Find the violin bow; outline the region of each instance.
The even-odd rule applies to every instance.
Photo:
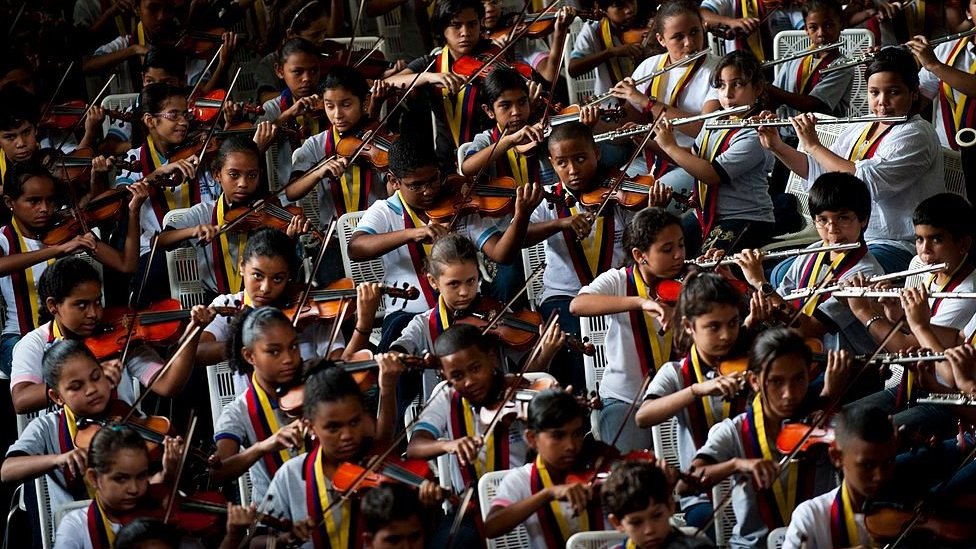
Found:
[[[151,240],[150,250],[148,263],[136,292],[134,304],[130,304],[130,309],[133,313],[127,329],[126,340],[120,359],[120,363],[124,365],[129,351],[131,347],[132,336],[137,320],[138,313],[136,312],[141,302],[144,289],[147,283],[151,265],[153,264],[154,259],[158,246],[159,231],[156,231]]]
[[[231,82],[230,82],[217,110],[218,113],[222,113],[225,106],[237,82],[243,67],[238,67]],[[217,116],[210,127],[201,147],[200,157],[198,158],[198,162],[202,164],[203,157],[207,148],[215,133],[221,117]]]
[[[473,497],[475,490],[474,480],[465,488],[462,498],[459,503],[445,544],[447,549],[452,549],[456,536],[464,517]]]
[[[201,75],[197,80],[187,97],[189,101],[194,98],[199,88],[203,81],[203,77],[212,67],[219,57],[225,45],[222,42],[213,56],[206,66]],[[229,91],[228,93],[225,95],[229,95]]]
[[[8,30],[8,38],[12,36],[15,29],[26,8],[27,2],[21,2],[21,5]]]
[[[169,523],[179,489],[179,483],[183,473],[187,457],[190,447],[190,441],[194,433],[197,422],[195,412],[191,407],[190,414],[190,419],[186,437],[184,439],[184,445],[179,464],[168,501],[163,520],[164,523]]]
[[[116,75],[112,73],[100,91],[96,95],[88,105],[84,112],[72,126],[55,148],[55,149],[59,151],[87,117],[94,106],[99,103],[111,84],[114,80]]]
[[[522,7],[513,20],[507,36],[508,41],[512,40],[518,26],[524,23],[526,19],[526,15],[529,7],[533,0],[524,0]]]
[[[847,392],[864,372],[867,368],[859,368],[852,378],[845,382],[844,386],[837,396],[832,398],[828,405],[812,423],[807,431],[800,438],[790,452],[783,456],[777,464],[777,475],[774,481],[779,479],[786,470],[786,465],[795,458],[802,448],[804,444],[813,434],[815,430],[823,426],[839,405]],[[702,535],[715,521],[718,515],[731,501],[733,492],[731,488],[720,501],[714,505],[714,509],[708,520],[696,530],[695,536]],[[872,364],[894,335],[905,323],[904,318],[895,323],[865,363]],[[733,483],[742,481],[734,479]]]
[[[455,231],[457,224],[461,217],[461,204],[467,201],[474,192],[477,185],[483,176],[487,169],[488,165],[492,163],[495,152],[500,142],[508,133],[507,125],[502,131],[499,137],[492,146],[489,156],[489,160],[484,163],[478,172],[466,187],[461,196],[461,200],[455,207],[455,211],[448,225],[448,232]]]
[[[150,392],[155,383],[170,369],[177,359],[185,350],[188,346],[199,334],[203,330],[203,326],[197,325],[181,339],[179,344],[176,350],[159,371],[155,374],[147,385],[144,391],[142,391],[129,410],[120,422],[124,424],[131,418],[141,403]]]
[[[59,94],[68,76],[74,67],[75,62],[73,59],[66,69],[54,91],[49,102],[45,107],[38,120],[44,120],[45,118],[50,112],[54,105],[55,100]],[[26,2],[21,7],[21,11],[26,4]]]
[[[327,353],[332,347],[335,342],[340,331],[340,328],[343,321],[348,310],[349,302],[344,296],[340,300],[340,309],[337,315],[328,340]]]
[[[506,312],[511,310],[511,307],[520,296],[527,291],[528,285],[536,278],[543,273],[546,266],[545,260],[536,267],[519,290],[497,313],[491,321],[482,332],[483,336],[488,334],[500,321]]]
[[[332,238],[337,225],[337,219],[334,215],[327,229],[319,251],[316,256],[312,269],[309,274],[309,279],[297,304],[296,311],[291,320],[293,326],[297,326],[301,310],[308,298],[312,289],[316,274],[324,257],[327,247]]]
[[[438,58],[434,57],[423,71],[417,72],[404,94],[394,106],[388,110],[375,129],[363,140],[350,157],[349,161],[350,165],[378,134],[390,117],[404,102],[412,90],[416,86],[420,76],[430,70]],[[224,223],[218,230],[214,237],[220,236],[239,224],[249,215],[265,205],[268,200],[283,195],[290,186],[302,178],[295,178],[282,186],[268,197],[257,200],[240,216],[229,222]],[[339,156],[334,154],[333,156],[324,158],[309,168],[306,173],[316,170],[329,161]],[[196,244],[200,247],[207,246],[206,242],[201,241]]]
[[[354,68],[359,68],[374,52],[378,51],[380,47],[385,41],[385,37],[379,37],[373,45],[356,63],[351,66]],[[350,52],[352,51],[352,47],[350,43]]]
[[[349,49],[350,55],[353,50],[353,45],[358,32],[359,26],[364,9],[366,0],[360,0],[357,13],[351,29],[349,40]]]

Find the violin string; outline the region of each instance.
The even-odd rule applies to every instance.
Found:
[[[202,73],[202,75],[209,74],[215,62],[216,62],[224,48],[224,44],[222,42]],[[193,99],[198,91],[199,87],[204,80],[202,77],[197,79],[197,81],[187,97],[189,99]],[[226,94],[228,97],[231,91],[229,89]],[[216,112],[222,112],[220,109]],[[221,110],[223,105],[221,103]]]
[[[488,159],[481,167],[473,179],[469,179],[470,183],[466,183],[465,187],[461,194],[461,199],[454,207],[454,213],[448,225],[448,232],[453,232],[457,224],[461,218],[462,210],[460,204],[466,203],[474,191],[489,165],[493,163],[493,159],[496,151],[501,141],[508,133],[507,125],[502,131],[499,137],[492,146]]]
[[[542,261],[533,271],[519,290],[497,313],[494,318],[485,328],[482,332],[483,336],[488,334],[492,328],[494,328],[507,312],[511,310],[511,306],[520,298],[522,294],[526,292],[528,287],[544,270],[546,266],[546,262]],[[539,341],[543,340],[540,336]]]
[[[149,273],[153,264],[158,247],[159,235],[159,231],[156,231],[151,239],[148,263],[134,297],[136,302],[130,304],[130,310],[138,309],[141,303],[144,290],[148,281]],[[132,342],[132,336],[136,323],[135,318],[131,318],[127,329],[126,340],[120,358],[120,362],[124,368]]]

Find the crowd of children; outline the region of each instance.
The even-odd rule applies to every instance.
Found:
[[[530,548],[581,547],[573,536],[591,532],[599,547],[666,549],[709,547],[972,547],[976,384],[976,210],[945,174],[947,161],[973,154],[963,131],[976,126],[976,2],[676,0],[642,3],[631,0],[373,0],[350,4],[334,0],[61,0],[0,7],[10,27],[0,67],[0,241],[2,501],[21,485],[25,512],[10,514],[5,539],[16,546],[45,548],[250,547],[380,548],[481,547],[516,535]],[[831,134],[818,129],[825,117],[848,117],[856,88],[866,90],[866,110]],[[810,47],[774,60],[780,31],[802,31]],[[568,95],[581,79],[592,79],[593,100]],[[848,51],[852,28],[878,48]],[[863,55],[864,70],[827,68]],[[806,225],[798,240],[776,239]]]

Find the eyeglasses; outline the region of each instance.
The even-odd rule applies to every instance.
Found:
[[[192,115],[191,111],[168,111],[154,114],[154,116],[160,117],[170,121],[177,121],[181,119],[188,121],[191,119]]]
[[[441,181],[440,172],[438,171],[436,175],[426,181],[413,183],[408,185],[403,185],[404,188],[410,192],[415,193],[421,193],[429,189],[435,189],[440,187],[442,183]]]
[[[857,222],[857,216],[847,214],[843,214],[833,218],[828,218],[821,216],[816,216],[814,219],[814,223],[817,228],[826,228],[832,224],[838,228],[842,228],[847,227],[856,222]]]

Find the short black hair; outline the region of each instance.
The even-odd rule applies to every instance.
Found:
[[[622,461],[615,464],[608,479],[604,482],[601,492],[602,503],[604,511],[615,516],[618,520],[622,520],[626,515],[645,510],[653,503],[667,504],[671,502],[671,487],[663,472],[651,462],[639,461]]]
[[[762,332],[756,337],[749,355],[749,370],[762,380],[763,380],[768,370],[776,359],[786,356],[795,355],[802,357],[808,365],[812,360],[812,353],[803,338],[795,332],[786,328],[773,328]]]
[[[154,114],[160,112],[165,101],[172,97],[179,97],[186,98],[187,93],[185,89],[165,82],[159,82],[146,85],[141,92],[139,103],[142,113]]]
[[[893,422],[885,410],[876,406],[855,403],[841,409],[838,415],[835,430],[836,439],[842,450],[845,442],[853,438],[859,439],[865,442],[882,444],[892,441],[895,437],[895,430]]]
[[[528,406],[526,428],[537,432],[549,429],[557,429],[563,427],[575,419],[586,417],[586,412],[575,396],[567,392],[562,388],[552,388],[541,391],[533,397]]]
[[[343,368],[335,365],[332,361],[323,358],[309,368],[305,381],[303,411],[305,418],[313,418],[319,404],[337,402],[349,397],[353,397],[365,407],[364,396],[350,373]]]
[[[802,15],[805,20],[809,14],[819,12],[832,11],[837,18],[842,18],[843,14],[843,7],[835,0],[807,0],[802,7]]]
[[[181,542],[181,536],[175,525],[167,524],[157,519],[139,518],[124,526],[117,534],[114,549],[138,549],[148,542],[161,542],[170,549],[179,549]]]
[[[867,67],[864,74],[865,82],[869,81],[870,77],[877,73],[884,72],[893,72],[899,75],[905,85],[913,92],[918,91],[920,82],[918,74],[919,67],[914,56],[906,47],[897,46],[895,47],[884,47],[875,55],[873,60]]]
[[[293,278],[300,268],[300,261],[296,247],[295,241],[288,237],[285,232],[272,228],[264,227],[249,234],[244,250],[239,260],[241,264],[245,264],[254,257],[280,258],[284,259],[289,269],[289,278]]]
[[[57,303],[63,302],[78,285],[88,282],[102,283],[99,273],[88,261],[76,255],[72,255],[58,259],[44,271],[38,284],[38,296],[40,301],[41,321],[45,322],[51,318],[45,304],[48,298],[52,298]]]
[[[483,20],[485,16],[485,11],[483,3],[479,0],[440,0],[436,3],[433,14],[430,20],[432,30],[437,37],[441,37],[450,24],[451,20],[465,10],[469,9],[473,9],[477,14],[479,22]]]
[[[723,69],[727,67],[733,67],[738,70],[742,79],[751,84],[759,86],[764,85],[766,81],[760,62],[752,51],[747,49],[743,50],[736,50],[724,56],[719,62],[711,77],[711,86],[717,89],[721,87],[721,74]]]
[[[597,5],[600,9],[605,10],[610,7],[621,7],[626,5],[632,3],[636,4],[636,0],[597,0]]]
[[[441,357],[451,355],[466,349],[474,347],[485,353],[497,354],[497,341],[492,334],[482,335],[482,330],[472,325],[459,323],[451,326],[438,337],[434,343],[434,355]]]
[[[253,371],[253,366],[244,359],[242,349],[247,348],[253,350],[253,345],[258,336],[270,325],[284,325],[292,328],[291,320],[280,310],[274,307],[265,306],[254,309],[246,307],[232,319],[230,326],[230,336],[225,344],[225,357],[231,369],[238,374],[249,376]]]
[[[485,79],[483,83],[478,90],[481,95],[481,102],[491,110],[495,101],[504,93],[511,90],[521,91],[528,95],[529,91],[524,77],[519,73],[513,69],[505,67],[495,68]]]
[[[150,45],[143,64],[143,73],[152,68],[160,69],[164,71],[168,74],[180,77],[181,81],[186,78],[186,58],[180,51],[171,46]]]
[[[56,196],[60,194],[63,189],[61,183],[36,156],[24,162],[20,162],[12,163],[8,168],[3,181],[3,194],[12,200],[16,200],[22,196],[24,192],[24,186],[27,181],[33,178],[37,177],[49,179],[53,182]]]
[[[318,58],[320,57],[320,50],[316,45],[309,41],[299,37],[295,37],[284,42],[279,49],[277,53],[277,62],[279,66],[283,66],[291,55],[298,53],[303,53]]]
[[[36,96],[17,86],[12,86],[0,90],[0,130],[4,131],[18,129],[25,121],[36,128],[40,118],[40,103]]]
[[[69,360],[76,357],[87,358],[97,365],[98,361],[92,352],[87,346],[83,340],[75,340],[65,339],[56,342],[44,352],[42,359],[42,377],[47,387],[57,390],[65,363]]]
[[[362,73],[354,67],[345,65],[338,65],[331,68],[324,76],[322,87],[324,90],[343,89],[347,90],[362,101],[365,101],[370,92],[370,87]]]
[[[829,172],[818,177],[812,185],[808,194],[808,204],[811,217],[815,217],[825,211],[833,211],[850,210],[854,212],[859,220],[863,222],[870,219],[871,211],[871,196],[866,184],[854,175],[841,172]]]
[[[681,228],[681,220],[676,216],[663,208],[649,207],[638,212],[630,221],[625,228],[623,236],[623,248],[628,255],[633,248],[645,252],[655,241],[659,233],[668,226],[676,225]]]
[[[572,121],[554,126],[547,140],[548,144],[565,141],[576,140],[581,140],[596,148],[592,130],[589,126],[578,121]]]
[[[427,140],[419,139],[411,139],[402,137],[395,140],[391,146],[388,154],[389,170],[398,179],[408,176],[420,169],[432,166],[439,167],[439,162],[432,143]]]
[[[925,225],[947,230],[956,239],[974,236],[974,218],[976,214],[972,206],[965,198],[953,193],[940,193],[923,200],[915,209],[912,216],[913,226]]]
[[[416,490],[400,483],[391,483],[367,491],[361,502],[360,510],[364,520],[364,528],[367,533],[374,534],[396,521],[404,521],[415,517],[421,518],[422,508]]]

